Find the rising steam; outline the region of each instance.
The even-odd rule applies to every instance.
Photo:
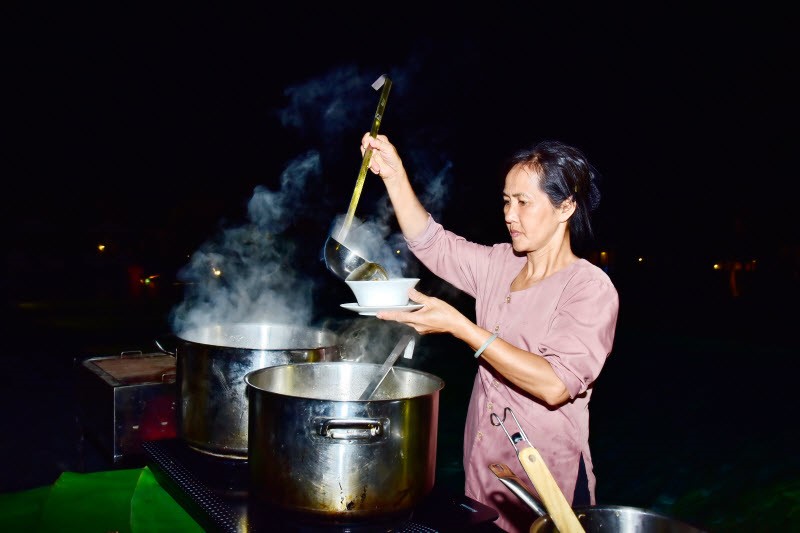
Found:
[[[286,90],[288,105],[278,113],[283,127],[297,129],[305,139],[317,145],[288,163],[275,190],[261,184],[256,186],[247,206],[247,222],[238,227],[222,228],[196,251],[178,275],[186,287],[184,300],[172,310],[170,318],[173,331],[178,333],[215,324],[265,322],[281,324],[310,325],[314,317],[315,294],[332,283],[344,283],[331,273],[320,268],[321,256],[313,266],[300,252],[314,246],[321,251],[326,237],[334,232],[343,221],[346,201],[336,208],[330,206],[325,186],[323,166],[333,154],[340,154],[344,150],[335,144],[346,139],[346,149],[357,153],[360,136],[368,128],[378,97],[370,87],[377,75],[360,73],[353,67],[344,67]],[[395,230],[394,214],[384,192],[383,199],[369,206],[367,219],[354,219],[347,238],[347,245],[372,261],[380,263],[392,277],[416,276],[417,263],[409,255],[401,234]],[[415,146],[415,139],[431,138],[412,134],[408,145],[413,150],[403,156],[415,169],[421,198],[429,211],[436,216],[444,203],[444,193],[450,180],[450,165],[439,150],[434,158],[425,155],[438,149],[429,141],[423,148]],[[375,353],[384,358],[398,336],[385,334],[405,326],[350,315],[342,311],[352,322],[344,327],[348,354]],[[300,217],[320,240],[315,242],[299,239],[289,231]],[[403,84],[411,83],[402,72],[394,72],[395,92],[402,94]],[[326,325],[336,322],[325,317]]]

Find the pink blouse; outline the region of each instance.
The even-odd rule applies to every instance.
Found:
[[[408,244],[411,251],[433,273],[476,299],[476,323],[517,347],[544,357],[567,387],[571,400],[555,409],[517,388],[480,358],[467,415],[464,438],[465,495],[499,510],[500,516],[496,524],[507,531],[528,531],[536,515],[496,478],[489,468],[490,463],[505,463],[531,488],[531,483],[517,457],[517,452],[502,428],[491,424],[490,413],[503,417],[504,408],[511,407],[531,443],[541,454],[568,502],[573,500],[581,453],[585,462],[592,505],[595,501],[595,482],[589,445],[589,405],[593,384],[611,351],[619,307],[617,291],[606,273],[582,258],[523,291],[510,292],[511,283],[525,263],[527,257],[515,255],[509,242],[487,246],[470,242],[446,230],[430,217],[426,229]],[[518,429],[512,416],[505,419],[506,428],[512,436]],[[521,449],[528,445],[522,441],[516,445]]]

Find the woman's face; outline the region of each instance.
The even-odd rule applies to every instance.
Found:
[[[559,245],[567,226],[566,223],[572,211],[553,207],[547,195],[540,189],[538,176],[530,169],[516,166],[507,174],[503,193],[505,222],[509,231],[513,248],[516,252],[527,253],[546,249],[549,243]]]

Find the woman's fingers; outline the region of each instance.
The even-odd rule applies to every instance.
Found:
[[[430,300],[430,297],[424,294],[413,288],[408,289],[408,295],[411,300],[417,303],[425,305],[425,302]]]

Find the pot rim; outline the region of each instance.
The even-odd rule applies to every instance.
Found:
[[[322,327],[289,324],[274,322],[221,322],[188,328],[185,328],[174,335],[181,341],[190,344],[215,348],[221,348],[251,350],[272,350],[276,351],[291,350],[313,350],[338,346],[340,343],[338,335],[332,330]],[[304,338],[321,337],[313,342],[287,342],[287,346],[263,346],[263,342],[258,346],[248,345],[260,343],[236,342],[221,344],[214,344],[201,340],[203,336],[215,330],[219,331],[218,337],[229,330],[241,330],[245,332],[249,330],[264,330],[270,328],[293,331],[304,333]]]
[[[253,383],[253,378],[259,374],[280,372],[287,367],[297,368],[314,366],[316,368],[334,366],[338,368],[350,366],[363,368],[370,367],[380,370],[383,364],[378,363],[372,363],[348,361],[320,361],[320,362],[286,363],[253,370],[244,375],[245,388],[251,388],[259,393],[271,394],[288,398],[300,398],[299,396],[265,389]],[[392,371],[417,374],[430,379],[435,384],[431,386],[431,391],[421,394],[401,398],[361,400],[357,398],[342,400],[333,400],[322,398],[312,398],[303,396],[302,400],[309,400],[329,402],[353,402],[362,403],[405,400],[438,394],[445,386],[444,380],[436,375],[417,369],[398,366],[394,366]]]
[[[703,533],[706,531],[698,528],[692,524],[665,514],[647,509],[624,505],[612,505],[601,504],[594,505],[574,507],[573,510],[580,519],[581,513],[593,515],[613,513],[629,513],[638,516],[645,516],[664,521],[681,527],[687,531],[695,531],[698,533]],[[546,514],[537,517],[533,522],[531,527],[551,522],[550,515]]]

